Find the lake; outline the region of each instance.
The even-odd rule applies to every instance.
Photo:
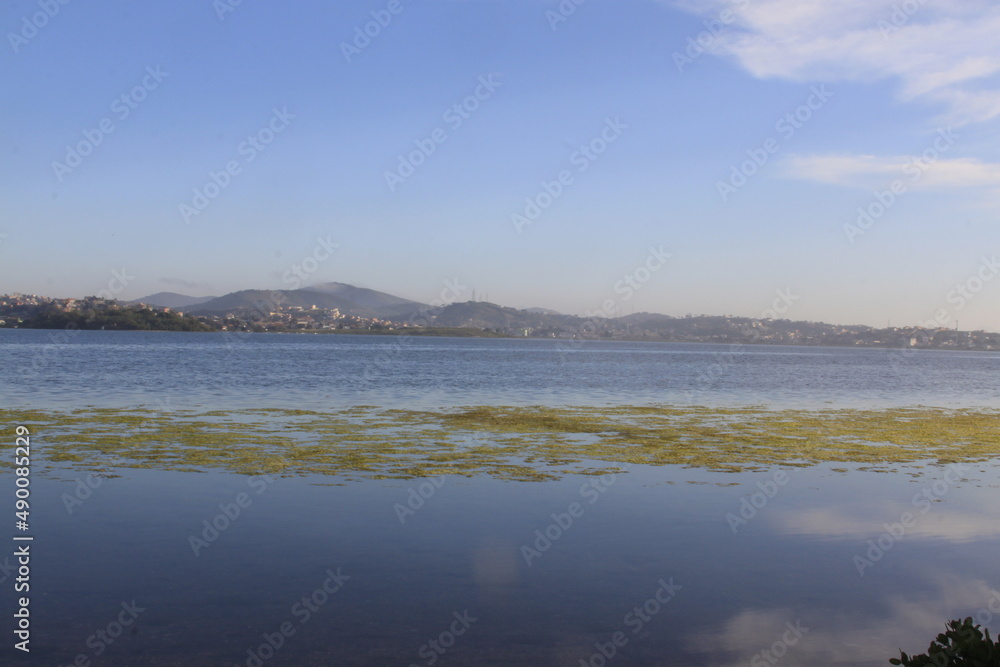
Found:
[[[471,665],[886,665],[899,649],[921,652],[948,619],[971,615],[995,631],[1000,628],[1000,508],[996,456],[967,462],[924,460],[879,467],[870,461],[751,466],[730,473],[695,465],[621,464],[614,473],[556,475],[545,481],[513,481],[477,468],[472,474],[392,479],[345,475],[240,475],[213,464],[190,470],[118,467],[95,475],[82,462],[46,458],[74,439],[86,442],[84,421],[32,431],[32,662],[52,665]],[[1000,353],[543,340],[256,334],[250,335],[0,330],[0,398],[5,409],[57,414],[144,408],[162,415],[271,409],[325,412],[365,406],[408,411],[454,410],[462,406],[697,406],[808,411],[912,408],[1000,409]],[[10,549],[0,577],[11,586]],[[13,505],[14,475],[2,474]],[[989,444],[1000,440],[995,429],[978,436]],[[15,601],[4,595],[3,610],[10,620]],[[407,438],[428,437],[421,426]],[[13,423],[4,426],[13,449]]]
[[[937,405],[953,407],[1000,406],[1000,353],[889,349],[854,349],[780,346],[739,346],[698,344],[517,339],[481,339],[295,334],[195,334],[191,333],[0,330],[2,397],[7,404],[40,407],[72,407],[90,404],[131,407],[139,404],[222,407],[289,406],[317,408],[355,404],[441,406],[473,404],[572,405],[672,403],[685,404],[799,406],[856,406]]]

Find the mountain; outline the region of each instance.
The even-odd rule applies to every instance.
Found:
[[[364,308],[368,308],[373,310],[396,309],[400,311],[423,307],[426,305],[403,298],[394,296],[386,293],[337,282],[329,282],[302,288],[300,292],[330,295],[350,302]]]
[[[1000,350],[1000,333],[920,326],[875,328],[864,325],[841,325],[777,318],[695,315],[675,316],[645,312],[613,317],[564,315],[541,307],[522,310],[479,301],[432,306],[377,291],[340,283],[326,283],[296,290],[245,290],[218,297],[199,298],[168,292],[155,294],[135,301],[151,306],[182,308],[187,315],[235,316],[256,330],[280,331],[303,327],[298,321],[290,322],[296,311],[286,307],[338,309],[344,314],[414,324],[429,332],[459,328],[535,338],[664,341],[698,343],[812,345],[895,348]],[[54,312],[78,314],[96,309],[116,310],[120,305],[104,305],[104,299],[93,296],[76,299],[53,299],[36,295],[0,294],[0,327],[11,328],[56,325],[62,328],[68,320],[48,317]],[[147,315],[126,305],[125,309],[137,311],[117,324],[112,318],[104,323],[109,328],[174,328],[170,322],[138,322]],[[361,321],[349,325],[378,330],[383,326]],[[305,319],[328,325],[332,318],[325,316]],[[397,333],[413,330],[397,328]]]
[[[212,296],[206,297],[195,297],[172,292],[160,292],[127,302],[126,303],[130,305],[139,303],[164,308],[180,309],[206,302],[216,298]]]
[[[258,312],[269,312],[281,306],[317,307],[327,309],[337,308],[342,314],[361,317],[391,319],[409,319],[430,306],[385,293],[340,283],[325,283],[295,290],[243,290],[221,296],[188,308],[188,312],[195,314],[211,314],[222,315],[227,313],[242,314]]]

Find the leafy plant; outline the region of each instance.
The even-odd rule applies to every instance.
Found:
[[[900,650],[900,658],[889,659],[890,664],[908,667],[1000,667],[1000,640],[991,640],[988,628],[984,633],[978,624],[973,624],[972,618],[968,617],[963,621],[953,620],[946,624],[947,631],[938,635],[930,645],[926,654],[910,656]]]

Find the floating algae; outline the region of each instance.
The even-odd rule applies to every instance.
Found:
[[[142,408],[129,410],[88,408],[65,412],[0,410],[4,423],[29,425],[38,445],[35,455],[54,464],[92,470],[126,467],[192,471],[225,470],[239,473],[320,474],[354,478],[414,478],[448,474],[470,476],[484,474],[502,479],[526,481],[553,479],[566,474],[603,474],[620,470],[621,464],[678,465],[727,472],[765,469],[774,466],[808,466],[824,462],[865,464],[869,469],[886,470],[916,462],[984,461],[1000,455],[1000,412],[925,408],[874,410],[770,410],[759,407],[720,408],[669,406],[566,407],[516,406],[474,406],[442,411],[418,411],[363,406],[327,412],[270,408],[231,410],[158,412]]]

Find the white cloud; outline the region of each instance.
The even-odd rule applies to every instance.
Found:
[[[757,654],[785,636],[786,624],[798,621],[809,631],[789,649],[784,664],[815,665],[884,665],[902,647],[912,653],[925,648],[932,637],[941,632],[946,621],[964,614],[973,614],[983,622],[976,610],[982,608],[993,622],[997,617],[985,607],[997,596],[995,586],[983,580],[954,573],[927,573],[923,584],[928,589],[919,593],[892,594],[877,608],[846,609],[809,605],[794,607],[745,609],[728,620],[718,633],[693,638],[694,650],[710,657],[724,652],[736,657],[729,660],[713,660],[712,664],[731,666],[746,665]],[[757,662],[767,664],[762,657]]]
[[[927,160],[922,155],[908,156],[836,155],[792,155],[784,162],[784,171],[788,177],[822,183],[864,188],[881,187],[890,181],[901,180],[908,189],[925,188],[1000,188],[1000,163],[982,161],[970,158],[962,158]]]
[[[914,518],[913,525],[906,528],[903,539],[934,539],[958,542],[1000,538],[1000,522],[996,513],[980,513],[957,509],[944,509],[937,505],[925,515],[913,507],[885,504],[876,508],[876,513],[872,515],[858,515],[858,508],[819,508],[791,511],[775,519],[787,534],[801,534],[841,539],[857,539],[860,545],[864,546],[864,540],[877,537],[886,531],[884,524],[900,523],[902,514],[909,512]]]
[[[724,9],[732,9],[736,19],[707,46],[714,54],[731,57],[756,77],[816,82],[897,80],[900,100],[931,103],[943,109],[942,122],[958,125],[989,120],[1000,115],[1000,30],[1000,4],[980,0],[726,0],[675,0],[672,5],[716,20]],[[913,10],[909,15],[901,9],[904,4]]]

